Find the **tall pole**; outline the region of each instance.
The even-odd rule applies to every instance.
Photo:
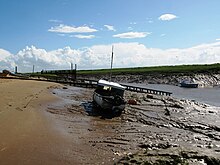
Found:
[[[111,63],[110,76],[110,82],[112,77],[112,72],[113,60],[113,50],[114,46],[112,44],[112,52],[111,59]]]
[[[33,64],[33,72],[34,74],[35,67]]]
[[[77,74],[76,76],[77,66],[77,64],[75,64],[75,76],[74,77],[76,81],[77,76],[76,78]]]
[[[73,63],[71,63],[71,70],[73,70]]]

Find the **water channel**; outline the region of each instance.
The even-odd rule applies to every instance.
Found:
[[[161,84],[146,84],[148,85],[142,84],[132,84],[134,85],[151,89],[153,89],[165,91],[172,92],[172,96],[180,99],[184,98],[185,99],[195,100],[196,101],[206,103],[211,105],[220,107],[220,88],[219,86],[206,88],[183,88],[178,86]]]

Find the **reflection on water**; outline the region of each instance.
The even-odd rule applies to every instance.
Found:
[[[148,85],[142,84],[135,84],[138,86],[145,87],[147,88],[161,90],[171,92],[173,93],[172,96],[178,98],[182,98],[199,101],[200,102],[206,103],[211,105],[220,107],[220,87],[208,88],[184,88],[177,86],[161,84],[146,84]]]

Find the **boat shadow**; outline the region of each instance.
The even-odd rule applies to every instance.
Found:
[[[114,113],[110,110],[104,110],[101,108],[97,106],[97,105],[90,101],[91,102],[83,102],[81,105],[84,107],[85,111],[86,112],[87,112],[89,116],[99,117],[99,115],[101,119],[111,119],[115,117],[119,117],[120,115],[121,114]]]

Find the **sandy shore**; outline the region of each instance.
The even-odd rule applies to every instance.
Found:
[[[52,89],[57,87],[58,85],[53,83],[32,81],[16,80],[4,80],[0,79],[0,91],[1,95],[0,100],[0,165],[13,164],[70,164],[75,163],[71,156],[66,149],[66,146],[69,146],[68,138],[63,136],[55,127],[55,122],[45,114],[45,109],[49,104],[61,101],[55,96],[48,92]]]
[[[87,89],[75,87],[65,86],[53,83],[32,81],[16,80],[0,80],[0,90],[1,94],[0,101],[0,164],[91,164],[142,164],[146,163],[151,164],[157,163],[170,164],[220,164],[220,109],[193,101],[187,100],[180,100],[170,97],[163,97],[154,95],[133,93],[125,91],[125,100],[133,99],[137,100],[138,105],[127,105],[122,115],[118,117],[114,117],[107,113],[101,113],[92,107],[92,97],[93,89]]]

